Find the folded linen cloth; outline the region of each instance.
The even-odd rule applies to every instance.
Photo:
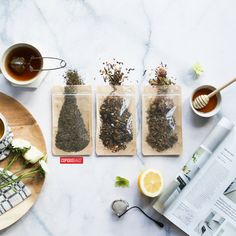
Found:
[[[29,188],[25,186],[23,182],[21,181],[13,183],[11,186],[8,186],[0,190],[0,216],[17,205],[22,202],[31,195],[31,192]],[[1,175],[0,178],[0,185],[4,183],[4,179]],[[12,175],[12,174],[9,170],[7,173],[9,176]],[[13,176],[10,178],[16,179],[17,177],[18,176]],[[1,167],[0,170],[0,174],[1,174],[3,169]]]
[[[10,153],[10,150],[8,148],[10,144],[11,144],[13,140],[13,136],[14,136],[12,131],[11,130],[9,126],[8,131],[8,133],[5,139],[1,141],[0,146],[0,161],[5,159]]]

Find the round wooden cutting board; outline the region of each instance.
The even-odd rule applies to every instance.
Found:
[[[14,134],[14,137],[24,139],[29,141],[33,145],[37,147],[41,151],[46,154],[46,148],[44,139],[41,130],[37,123],[33,117],[26,108],[14,99],[0,92],[0,111],[6,118]],[[23,180],[23,181],[31,191],[31,196],[15,207],[7,212],[0,216],[0,230],[1,230],[11,225],[21,218],[32,206],[35,202],[39,194],[44,182],[44,178],[42,177],[31,180]],[[13,172],[18,169],[20,164],[16,162],[13,167],[9,170]],[[6,166],[7,161],[8,157],[6,160],[0,162],[0,167]]]

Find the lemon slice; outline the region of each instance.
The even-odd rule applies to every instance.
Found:
[[[145,195],[149,197],[157,197],[161,192],[163,188],[163,180],[162,176],[160,172],[154,169],[150,169],[143,171],[139,176],[138,181],[138,185],[141,192]]]

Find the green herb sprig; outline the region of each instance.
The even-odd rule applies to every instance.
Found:
[[[125,178],[118,176],[116,176],[115,185],[117,187],[122,187],[123,188],[131,186],[130,185],[129,180]]]

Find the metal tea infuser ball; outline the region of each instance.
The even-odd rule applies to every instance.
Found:
[[[154,219],[146,214],[140,207],[136,206],[129,207],[129,203],[127,201],[120,199],[121,200],[116,200],[112,202],[111,207],[113,211],[119,218],[126,214],[126,213],[132,209],[136,208],[137,209],[142,213],[148,218],[154,222],[160,227],[163,228],[164,226],[164,224]]]
[[[10,66],[13,71],[14,72],[20,75],[24,73],[27,69],[28,68],[30,69],[28,70],[32,72],[35,71],[44,71],[60,69],[65,67],[66,66],[66,62],[62,59],[54,57],[36,57],[32,56],[28,62],[26,60],[24,57],[13,57],[11,61],[10,62]],[[59,67],[43,69],[35,69],[32,65],[32,61],[37,60],[42,60],[45,59],[49,59],[58,60],[60,64]]]

